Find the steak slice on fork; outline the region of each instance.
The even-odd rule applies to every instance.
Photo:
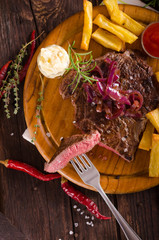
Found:
[[[87,152],[91,150],[94,146],[100,142],[100,134],[98,131],[94,131],[89,134],[78,134],[67,138],[63,138],[59,147],[58,150],[57,150],[49,163],[45,163],[45,167],[44,170],[48,172],[55,172],[65,167],[70,160],[76,156]]]

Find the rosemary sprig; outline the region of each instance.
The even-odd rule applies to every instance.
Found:
[[[75,83],[75,86],[72,92],[73,94],[74,92],[78,86],[81,80],[83,82],[89,82],[92,86],[92,82],[97,81],[97,80],[90,76],[91,71],[96,67],[96,62],[94,62],[93,68],[92,66],[90,70],[89,68],[92,63],[93,58],[92,53],[92,51],[85,53],[78,53],[74,51],[74,48],[75,40],[72,45],[69,44],[68,48],[68,52],[70,60],[70,67],[66,69],[66,73],[73,69],[76,71],[76,75],[75,77],[69,86]],[[88,58],[88,60],[83,60],[86,58]]]
[[[142,0],[142,2],[144,2],[146,4],[145,7],[150,6],[156,9],[157,10],[159,10],[159,0]]]

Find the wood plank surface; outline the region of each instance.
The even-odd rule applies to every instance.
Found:
[[[0,214],[0,221],[1,225],[0,232],[0,239],[3,240],[10,240],[11,238],[22,240],[27,240],[27,238],[13,226],[7,218],[1,213]]]
[[[105,221],[93,219],[93,228],[88,223],[92,217],[85,208],[69,198],[63,191],[60,186],[60,180],[48,182],[42,182],[26,174],[7,169],[0,165],[0,210],[21,233],[29,240],[90,240],[100,240],[107,239],[112,240],[125,239],[117,224],[113,217],[111,221]],[[0,33],[0,50],[1,54],[0,63],[0,67],[17,54],[23,43],[27,42],[33,29],[36,29],[38,35],[44,29],[45,33],[38,41],[39,44],[51,30],[64,20],[75,13],[82,10],[82,0],[42,0],[38,1],[32,0],[17,1],[9,0],[0,0],[0,20],[1,24]],[[109,197],[136,232],[145,240],[159,240],[159,230],[158,226],[159,216],[159,187],[156,187],[139,193],[116,195],[109,194]],[[21,137],[26,127],[23,108],[23,82],[20,86],[20,110],[17,116],[13,115],[9,120],[5,117],[2,100],[0,104],[0,159],[11,158],[28,163],[36,167],[42,171],[43,169],[44,160],[34,145],[31,144]],[[109,210],[99,195],[92,191],[73,185],[95,201],[99,208],[100,212],[109,216],[111,215]],[[0,222],[1,233],[5,229]],[[11,112],[13,112],[13,100],[10,107]],[[13,236],[9,239],[15,240]],[[95,0],[94,5],[98,3]]]

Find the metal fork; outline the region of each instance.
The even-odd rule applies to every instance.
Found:
[[[73,158],[75,159],[70,161],[76,171],[85,184],[89,185],[93,187],[97,190],[104,200],[108,206],[114,216],[119,224],[125,235],[126,239],[131,240],[141,240],[141,239],[135,232],[121,215],[109,199],[108,197],[103,190],[100,184],[100,175],[97,169],[96,168],[87,156],[86,154],[83,154]],[[80,158],[80,162],[79,160]],[[81,163],[82,161],[82,165]]]

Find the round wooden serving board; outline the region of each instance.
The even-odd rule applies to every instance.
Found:
[[[31,63],[26,77],[24,91],[24,108],[27,125],[31,136],[34,137],[35,125],[37,121],[40,126],[36,135],[36,146],[43,157],[47,161],[49,161],[59,146],[61,137],[67,137],[79,132],[73,125],[74,115],[74,110],[70,100],[63,100],[59,93],[59,89],[60,79],[50,79],[44,78],[44,97],[41,115],[41,119],[37,120],[36,113],[37,102],[41,88],[41,82],[37,65],[37,57],[41,48],[53,44],[59,44],[67,50],[68,44],[73,42],[75,40],[78,53],[81,40],[81,35],[83,24],[83,12],[80,12],[69,18],[53,30],[42,43],[36,52]],[[149,152],[138,150],[134,162],[129,163],[125,161],[113,153],[98,146],[96,146],[88,155],[99,171],[101,175],[101,184],[106,193],[127,193],[140,191],[150,188],[159,184],[159,178],[151,178],[148,176],[149,156]],[[154,21],[159,21],[159,15],[156,13],[146,9],[128,5],[120,5],[121,10],[122,10],[135,19],[146,25]],[[71,164],[68,164],[65,168],[59,171],[59,173],[71,181],[83,187],[92,189],[83,183],[74,170]],[[108,51],[112,51],[102,47],[93,40],[91,39],[90,48],[93,52],[93,56],[94,58],[105,54]],[[159,60],[148,58],[148,62],[153,68],[154,72],[159,70]],[[99,12],[107,16],[108,16],[105,6],[94,7],[94,16],[96,16]],[[126,45],[126,48],[137,49],[141,50],[140,37],[133,45]],[[52,135],[48,138],[48,131]]]

